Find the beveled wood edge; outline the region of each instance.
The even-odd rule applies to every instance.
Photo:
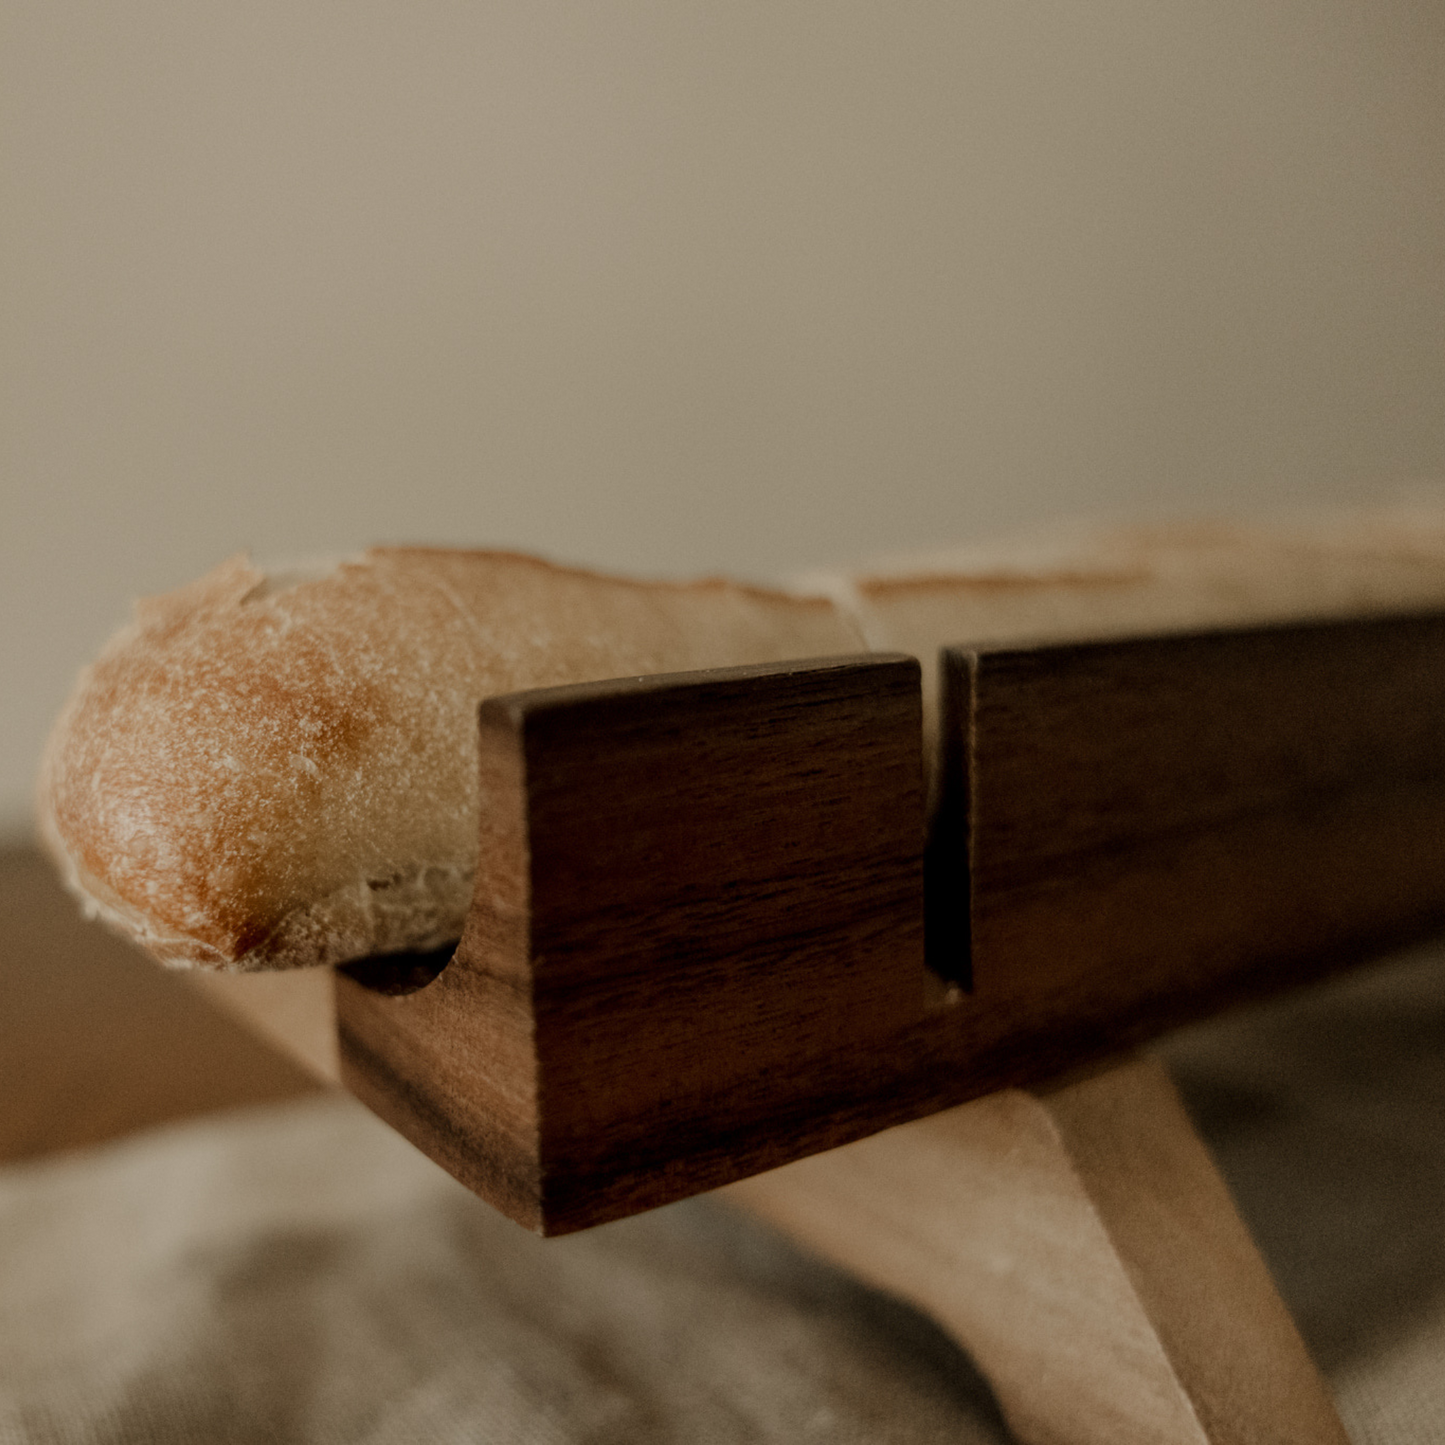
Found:
[[[900,650],[800,657],[777,662],[697,669],[670,673],[635,675],[515,691],[486,698],[479,703],[479,715],[512,719],[619,697],[633,699],[672,691],[683,685],[744,685],[754,679],[785,677],[813,673],[856,671],[910,664],[921,673],[920,659]]]

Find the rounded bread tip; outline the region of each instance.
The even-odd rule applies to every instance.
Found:
[[[637,582],[506,553],[402,548],[373,550],[347,563],[268,573],[241,552],[181,589],[137,602],[133,618],[83,672],[50,737],[38,784],[42,829],[68,883],[105,921],[170,965],[246,971],[310,966],[428,945],[459,932],[470,898],[478,845],[474,728],[477,702],[528,687],[857,650],[857,636],[827,603],[717,581],[704,586]],[[390,880],[380,894],[368,880]]]

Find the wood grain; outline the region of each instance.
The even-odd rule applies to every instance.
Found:
[[[946,658],[940,797],[924,869],[919,670],[911,660],[872,656],[551,689],[493,700],[482,707],[483,865],[465,938],[436,980],[410,992],[382,992],[375,964],[338,980],[338,1025],[346,1080],[370,1105],[474,1188],[535,1229],[560,1232],[670,1201],[1012,1085],[1038,1083],[1241,999],[1282,989],[1445,925],[1445,619],[1431,615],[1054,647],[955,650]],[[407,989],[436,972],[425,960],[401,960]]]
[[[947,654],[946,677],[961,735],[970,738],[968,797],[971,979],[992,1004],[1078,1016],[1115,994],[1216,986],[1232,976],[1366,953],[1395,936],[1419,936],[1445,924],[1445,624],[1416,618],[1075,646]]]
[[[921,723],[918,663],[902,657],[874,656],[522,693],[482,707],[483,857],[497,861],[479,882],[472,915],[454,960],[429,987],[405,996],[386,996],[346,975],[337,981],[343,1078],[365,1101],[470,1185],[530,1226],[553,1232],[582,1227],[781,1161],[779,1122],[827,1117],[840,1097],[861,1102],[888,1084],[873,1065],[924,1007]]]
[[[728,1196],[816,1251],[926,1310],[969,1351],[986,1374],[1015,1435],[1027,1445],[1339,1445],[1347,1440],[1329,1397],[1207,1153],[1195,1135],[1161,1065],[1146,1058],[1043,1091],[1011,1089],[730,1186]]]

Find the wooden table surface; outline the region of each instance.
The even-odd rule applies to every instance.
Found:
[[[223,1108],[294,1097],[319,1087],[305,1073],[214,1008],[180,977],[168,975],[135,949],[83,918],[46,861],[32,849],[0,849],[0,1106],[0,1160],[20,1159],[85,1145],[166,1121]]]

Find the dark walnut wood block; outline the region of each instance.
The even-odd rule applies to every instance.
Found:
[[[924,816],[919,669],[914,659],[872,656],[543,690],[492,700],[481,708],[482,871],[465,935],[448,967],[428,987],[397,997],[339,977],[337,1007],[344,1080],[365,1102],[470,1186],[520,1221],[549,1232],[580,1228],[788,1161],[828,1115],[855,1116],[891,1084],[890,1051],[925,1009],[922,891]]]
[[[874,655],[543,690],[491,700],[481,707],[482,867],[466,932],[452,958],[372,960],[337,977],[338,1028],[345,1080],[370,1106],[486,1198],[535,1230],[563,1233],[717,1186],[1000,1089],[1049,1079],[1243,997],[1271,992],[1445,925],[1445,618],[1430,615],[1081,645],[952,650],[946,656],[937,808],[926,829],[919,666],[908,658]]]

